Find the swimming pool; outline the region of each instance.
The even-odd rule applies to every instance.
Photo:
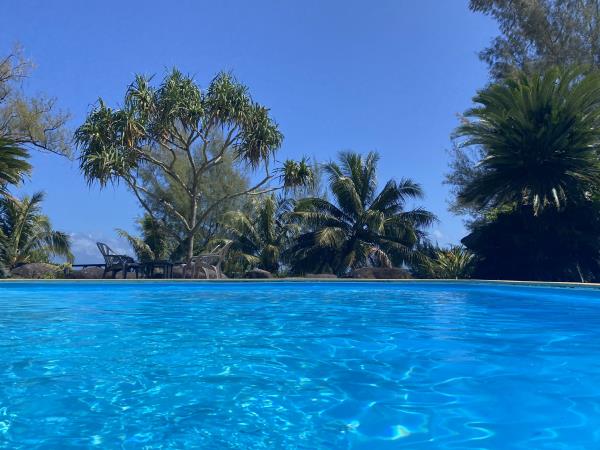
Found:
[[[228,448],[365,448],[369,449],[408,448],[600,448],[600,290],[465,283],[258,283],[21,282],[0,284],[0,448]]]

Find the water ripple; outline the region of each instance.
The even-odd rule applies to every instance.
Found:
[[[597,290],[518,287],[485,284],[235,283],[214,284],[164,283],[149,285],[118,283],[19,283],[0,286],[0,448],[104,448],[347,449],[600,448],[600,306]]]

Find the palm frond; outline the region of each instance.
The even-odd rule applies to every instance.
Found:
[[[517,78],[500,82],[480,91],[474,100],[478,105],[466,112],[467,121],[459,127],[456,134],[462,141],[460,146],[482,148],[483,156],[472,179],[458,191],[457,201],[461,205],[474,208],[494,208],[509,203],[532,206],[536,213],[547,207],[563,208],[568,201],[584,198],[590,186],[600,184],[600,161],[598,157],[600,146],[596,131],[600,125],[600,75],[596,73],[585,73],[577,69],[564,70],[556,69],[542,73],[521,74]]]
[[[156,259],[156,256],[150,246],[142,239],[138,237],[132,235],[122,229],[116,229],[117,234],[128,242],[133,249],[137,257],[141,261],[152,261]]]
[[[31,165],[26,161],[29,156],[27,151],[10,140],[0,136],[0,193],[6,196],[6,186],[10,184],[14,185],[20,183],[25,175],[29,173],[31,169]]]
[[[49,218],[41,213],[41,203],[44,198],[44,193],[38,192],[29,197],[25,197],[19,200],[11,197],[0,198],[0,229],[2,233],[2,250],[0,254],[2,258],[2,264],[7,268],[13,268],[16,264],[31,262],[44,262],[53,256],[65,257],[68,261],[72,261],[70,237],[65,233],[53,230]]]
[[[421,198],[423,193],[419,185],[408,179],[403,179],[397,183],[392,180],[388,181],[380,193],[375,196],[377,153],[370,153],[364,158],[357,153],[341,152],[337,162],[331,162],[324,167],[329,176],[330,186],[335,202],[312,198],[300,200],[290,218],[303,226],[305,231],[297,239],[296,243],[288,251],[298,271],[329,269],[341,275],[351,268],[370,264],[387,265],[416,261],[420,258],[416,245],[425,235],[424,229],[437,220],[432,213],[420,208],[404,211],[406,200]]]

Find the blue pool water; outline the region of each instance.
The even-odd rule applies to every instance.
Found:
[[[149,283],[39,283],[0,284],[0,448],[110,448],[337,449],[453,448],[600,449],[600,290],[455,283]]]

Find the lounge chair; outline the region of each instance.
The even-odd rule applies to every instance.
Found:
[[[232,243],[230,242],[225,244],[221,244],[216,247],[209,253],[199,255],[192,257],[189,263],[185,266],[184,277],[188,274],[190,274],[192,278],[196,278],[201,270],[204,272],[206,279],[210,279],[211,271],[215,274],[216,279],[220,279],[224,277],[221,268],[223,262]]]
[[[107,272],[112,272],[112,278],[116,278],[116,272],[122,271],[125,280],[129,271],[134,271],[137,279],[139,275],[140,264],[136,262],[131,256],[116,254],[109,246],[101,242],[97,242],[97,246],[105,261],[105,266],[103,276],[105,279]]]

